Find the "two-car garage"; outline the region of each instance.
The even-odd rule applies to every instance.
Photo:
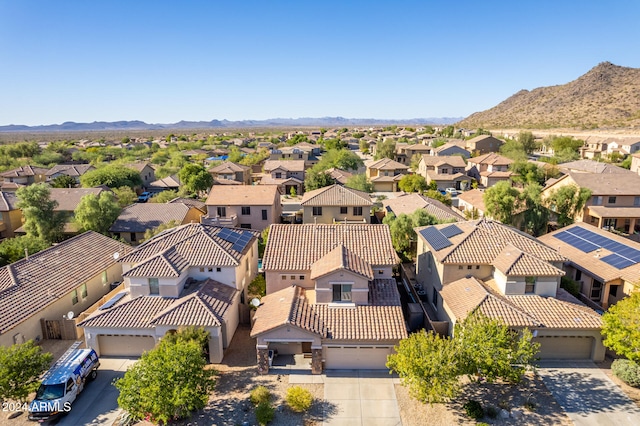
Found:
[[[386,369],[387,356],[393,353],[393,346],[349,346],[327,345],[323,347],[324,369]]]
[[[141,356],[144,352],[154,348],[155,344],[155,340],[153,336],[135,335],[120,335],[104,334],[97,336],[98,348],[97,348],[100,356],[125,356],[130,357],[137,356]]]
[[[540,351],[537,356],[541,359],[565,359],[588,360],[593,359],[595,340],[593,336],[577,335],[571,336],[565,335],[557,336],[547,335],[533,338],[534,342],[540,343]]]

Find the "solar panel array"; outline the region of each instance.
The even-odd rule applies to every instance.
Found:
[[[232,249],[238,252],[242,252],[247,245],[252,239],[252,234],[245,232],[238,232],[231,230],[227,228],[222,228],[218,234],[219,237],[233,244]]]
[[[437,229],[433,227],[429,227],[420,231],[420,233],[427,241],[431,245],[433,249],[437,251],[452,245],[448,238],[441,232]]]
[[[462,233],[463,231],[454,224],[452,224],[440,230],[443,235],[449,238]]]
[[[554,237],[586,253],[589,253],[601,248],[611,251],[613,253],[601,258],[602,261],[618,269],[622,269],[640,262],[640,251],[606,237],[600,235],[586,229],[576,227],[572,229],[560,232]]]

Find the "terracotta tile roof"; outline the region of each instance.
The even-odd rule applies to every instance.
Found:
[[[494,221],[483,218],[479,220],[460,222],[456,224],[463,232],[448,239],[453,244],[439,250],[431,250],[435,258],[441,263],[466,264],[492,264],[507,244],[511,244],[529,255],[548,262],[563,262],[565,258],[549,247],[530,236],[513,228]],[[418,236],[429,245],[419,231],[427,227],[416,228]],[[445,224],[433,226],[437,229],[443,228],[450,225]]]
[[[576,299],[572,302],[556,298],[524,295],[517,296],[505,296],[510,302],[530,314],[542,323],[545,328],[563,329],[564,328],[573,329],[577,328],[596,329],[601,328],[602,324],[601,316],[594,311],[588,308],[582,304]],[[561,289],[558,291],[565,291]]]
[[[311,266],[310,279],[315,280],[327,274],[337,270],[342,269],[349,271],[364,277],[370,280],[374,279],[373,271],[370,264],[365,261],[343,245],[339,245],[319,259]]]
[[[205,204],[212,206],[223,206],[227,205],[244,206],[269,206],[280,202],[280,196],[277,185],[248,185],[236,186],[214,185],[211,189]]]
[[[482,214],[485,210],[485,206],[483,198],[485,192],[478,189],[473,189],[471,190],[462,192],[458,194],[458,199],[463,201],[478,209]]]
[[[267,172],[274,170],[278,168],[281,168],[287,171],[294,172],[303,172],[305,169],[305,160],[266,160],[263,166],[264,171]]]
[[[186,261],[191,266],[207,265],[212,266],[234,266],[239,264],[243,256],[248,252],[259,235],[258,232],[246,229],[232,228],[225,228],[194,223],[184,225],[164,231],[137,247],[128,255],[121,258],[119,262],[134,264],[139,267],[148,262],[152,262],[160,267],[161,263],[154,258],[160,254],[174,251]],[[251,239],[242,252],[234,251],[232,243],[221,238],[219,234],[222,229],[230,229],[236,233],[252,235]],[[147,276],[153,276],[155,269],[149,268]],[[176,258],[172,258],[175,263],[182,264]],[[165,271],[165,269],[158,269],[158,272]]]
[[[161,252],[144,262],[123,273],[123,277],[179,277],[190,265],[178,252],[175,248],[170,248],[165,251]]]
[[[507,166],[515,162],[509,158],[500,155],[494,152],[493,152],[475,157],[469,158],[468,162],[475,165],[477,164],[496,165],[503,165]]]
[[[578,186],[582,188],[587,188],[591,190],[593,196],[608,196],[625,195],[640,196],[640,175],[633,173],[625,174],[623,179],[620,174],[613,173],[609,174],[605,173],[603,174],[570,172],[558,180],[556,184],[567,179],[572,180]]]
[[[176,188],[180,187],[180,180],[177,175],[173,175],[154,181],[149,184],[150,187],[165,188]]]
[[[226,161],[208,170],[210,174],[211,173],[217,174],[224,173],[228,173],[245,172],[250,170],[251,168],[247,166],[238,164],[228,161]]]
[[[168,203],[176,204],[179,203],[186,204],[184,205],[197,208],[200,210],[206,213],[206,204],[203,202],[199,200],[190,198],[178,197],[169,201]]]
[[[101,187],[97,187],[95,188],[50,188],[50,199],[56,201],[58,204],[54,211],[73,211],[77,208],[83,196],[90,194],[100,195],[105,189]]]
[[[387,211],[392,211],[397,217],[401,214],[405,214],[409,215],[419,209],[423,209],[440,220],[453,220],[457,221],[464,220],[463,216],[455,210],[441,202],[437,200],[426,197],[416,193],[403,195],[392,199],[386,199],[381,202]]]
[[[176,300],[157,296],[142,296],[134,299],[124,298],[109,309],[96,311],[86,319],[78,324],[79,327],[132,328],[149,328],[151,320],[158,314],[170,306]]]
[[[426,173],[431,180],[442,181],[448,181],[453,182],[462,178],[469,179],[466,174],[460,173],[451,174],[449,173],[439,173],[435,170],[428,170]]]
[[[301,201],[301,206],[369,206],[374,205],[368,193],[350,188],[344,187],[338,184],[334,184],[329,186],[306,192]]]
[[[438,153],[453,147],[457,147],[463,149],[466,151],[464,142],[461,143],[463,144],[459,144],[448,142],[434,149],[434,153]]]
[[[480,172],[480,175],[485,177],[504,178],[508,178],[515,175],[516,174],[510,171],[482,171],[484,172]]]
[[[525,253],[509,243],[503,249],[495,259],[492,264],[496,269],[509,276],[563,276],[565,272],[555,267],[550,263]]]
[[[244,184],[238,181],[232,180],[217,177],[215,178],[214,179],[214,184],[221,185],[242,185]]]
[[[422,155],[422,161],[428,166],[432,166],[449,165],[453,167],[465,169],[466,164],[462,157],[458,155],[446,156],[440,156]]]
[[[128,232],[141,233],[172,221],[182,224],[186,217],[192,207],[186,205],[181,203],[135,203],[122,209],[121,213],[108,231],[117,233]]]
[[[26,186],[26,185],[15,183],[17,182],[12,182],[2,181],[0,184],[0,190],[5,191],[10,191],[14,192],[15,191],[19,188]]]
[[[0,173],[0,176],[4,178],[19,177],[26,177],[40,175],[45,175],[50,170],[45,168],[31,166],[27,165],[28,166],[21,166],[11,170]]]
[[[284,185],[288,183],[302,184],[303,181],[294,177],[282,178],[273,178],[269,175],[265,174],[262,177],[258,185]]]
[[[285,224],[275,224],[270,226],[270,232],[263,259],[263,269],[268,270],[310,270],[313,264],[338,245],[343,245],[372,266],[381,265],[396,265],[399,261],[392,244],[388,226],[384,225],[362,224],[305,224],[293,226]]]
[[[48,170],[46,173],[47,176],[50,176],[61,173],[69,176],[76,177],[84,175],[87,171],[95,169],[92,165],[88,164],[67,165],[63,164],[61,165],[57,165]]]
[[[393,160],[386,158],[382,159],[368,162],[365,166],[370,169],[385,170],[408,170],[409,167]]]
[[[17,205],[18,199],[15,192],[8,192],[0,191],[0,212],[8,212],[17,209]]]
[[[402,174],[398,174],[400,175],[390,176],[378,176],[370,178],[371,183],[380,182],[395,182],[401,180],[404,175]]]
[[[337,168],[331,168],[324,171],[328,174],[337,182],[343,185],[347,183],[345,182],[354,174]]]
[[[68,293],[95,277],[99,277],[101,273],[115,263],[113,256],[115,252],[126,255],[132,248],[113,239],[94,232],[88,231],[12,264],[0,268],[0,333],[4,333],[14,326],[39,312],[50,304],[57,302],[63,297],[67,297]]]
[[[640,243],[631,240],[585,223],[579,222],[568,226],[539,237],[538,240],[545,244],[556,249],[562,255],[567,258],[570,263],[593,276],[607,282],[622,278],[633,283],[637,282],[640,275],[640,264],[636,264],[620,269],[600,260],[613,252],[603,248],[595,252],[586,253],[555,237],[558,233],[578,228],[585,229],[637,250],[640,250]]]

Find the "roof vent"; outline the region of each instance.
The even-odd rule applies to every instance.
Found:
[[[472,275],[471,274],[468,274],[464,277],[468,279],[472,278]]]

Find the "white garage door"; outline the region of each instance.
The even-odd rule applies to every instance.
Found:
[[[151,336],[112,335],[98,335],[98,341],[100,356],[140,356],[145,351],[152,349],[155,345],[155,339]]]
[[[323,351],[325,364],[323,368],[328,369],[386,369],[387,356],[392,353],[392,347],[384,347],[362,346],[358,347],[336,346],[324,346]]]
[[[541,344],[539,356],[542,359],[590,359],[592,349],[594,342],[593,337],[581,336],[574,337],[564,336],[540,336],[532,340]]]

